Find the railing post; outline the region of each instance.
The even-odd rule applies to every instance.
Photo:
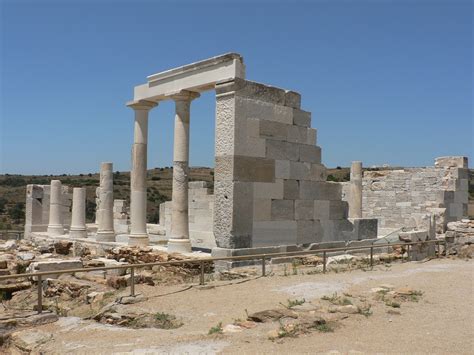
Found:
[[[130,273],[131,275],[131,294],[130,294],[133,298],[135,295],[135,276],[134,267],[131,267]]]
[[[411,244],[408,244],[407,247],[407,261],[410,261],[410,250]]]
[[[265,256],[262,256],[262,276],[266,276],[266,272],[265,267],[266,267],[265,260]]]
[[[372,268],[373,264],[373,246],[371,246],[370,249],[370,265]]]
[[[43,304],[42,297],[42,276],[40,275],[38,275],[38,291],[37,289],[38,297],[38,305],[37,303],[38,310],[37,310],[39,314],[42,313]]]
[[[323,273],[326,273],[326,251],[324,251],[323,254]]]
[[[204,285],[205,281],[204,280],[204,263],[202,260],[200,263],[200,283],[198,284],[203,285]]]
[[[439,241],[438,241],[434,244],[437,244],[438,248],[438,250],[437,257],[440,258],[441,256],[441,245]]]

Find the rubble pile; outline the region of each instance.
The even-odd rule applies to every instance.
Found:
[[[462,219],[461,221],[451,222],[447,224],[447,230],[445,234],[445,239],[448,245],[447,255],[457,255],[463,258],[474,258],[474,219]]]
[[[165,252],[157,251],[150,247],[118,247],[110,250],[106,257],[120,262],[124,262],[132,264],[177,261],[185,260],[190,258],[189,256],[185,256],[178,253],[173,253],[169,254]],[[153,269],[157,271],[164,270],[174,272],[177,274],[186,275],[197,275],[200,271],[200,263],[185,263],[185,264],[161,266]],[[205,272],[209,273],[213,271],[213,263],[205,263]]]

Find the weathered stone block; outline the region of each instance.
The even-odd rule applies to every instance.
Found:
[[[298,126],[309,127],[310,127],[311,123],[311,113],[309,112],[298,109],[294,109],[293,114],[293,124]]]
[[[446,157],[439,157],[435,159],[435,167],[439,168],[443,167],[444,168],[453,167],[464,168],[468,169],[468,159],[467,157],[459,156],[448,156]]]
[[[348,215],[348,204],[346,201],[336,200],[333,200],[329,201],[329,219],[347,219]]]
[[[311,145],[316,145],[317,143],[317,130],[313,128],[308,128],[307,131],[307,137],[306,144]]]
[[[261,137],[272,139],[280,140],[289,141],[288,134],[289,128],[294,127],[287,124],[264,120],[260,120],[260,128],[259,132]]]
[[[297,223],[297,238],[296,243],[299,244],[307,244],[315,242],[314,229],[314,222],[311,220],[298,220]]]
[[[266,142],[266,158],[280,160],[284,160],[299,161],[299,149],[298,145],[291,143],[283,141],[267,139]]]
[[[298,93],[294,91],[285,90],[285,106],[297,109],[300,108],[301,104],[301,95]]]
[[[308,163],[302,162],[298,162],[290,161],[289,164],[290,169],[289,172],[289,177],[290,179],[301,180],[309,180],[310,176],[311,169],[311,165]]]
[[[318,146],[304,144],[300,146],[300,151],[299,149],[300,155],[299,160],[302,162],[316,163],[319,164],[321,163],[321,148]]]
[[[271,214],[272,220],[276,221],[277,220],[294,220],[294,200],[272,200],[271,205]]]
[[[254,222],[252,246],[255,247],[264,246],[287,245],[296,244],[297,234],[297,221],[267,221],[263,222]]]
[[[270,198],[264,199],[260,199],[260,198],[254,200],[254,213],[253,215],[254,221],[270,221],[271,219],[271,204],[272,200]]]
[[[273,182],[275,179],[275,161],[272,159],[242,156],[216,156],[215,172],[216,180],[221,180],[249,182]]]
[[[292,125],[287,127],[287,139],[289,142],[300,143],[304,144],[308,142],[308,138],[307,134],[308,128],[299,126]]]
[[[284,180],[284,187],[283,198],[286,200],[293,200],[298,198],[299,196],[299,182],[296,180]]]
[[[295,203],[295,219],[298,220],[313,220],[314,218],[314,201],[310,200],[296,200]]]
[[[254,198],[259,199],[283,199],[284,193],[284,183],[282,179],[276,179],[274,183],[259,183],[261,182],[254,183]]]
[[[275,178],[278,179],[290,179],[290,161],[286,160],[275,160]]]
[[[317,220],[329,220],[330,218],[330,201],[328,200],[309,200],[309,201],[314,203],[314,219]]]
[[[311,164],[310,180],[315,181],[326,181],[327,179],[327,170],[325,166],[321,164]]]

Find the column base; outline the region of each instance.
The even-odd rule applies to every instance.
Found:
[[[98,231],[96,235],[96,241],[107,242],[115,242],[115,233],[112,231]]]
[[[148,246],[149,244],[149,238],[147,234],[131,234],[130,236],[129,234],[128,245],[131,246]]]
[[[70,229],[69,233],[69,237],[74,238],[87,238],[87,231],[84,229],[80,229],[76,230]]]
[[[172,239],[172,238],[168,240],[167,249],[168,252],[189,253],[192,252],[190,239]]]
[[[65,234],[63,225],[48,225],[47,230],[48,235],[51,236],[58,236],[63,235]]]

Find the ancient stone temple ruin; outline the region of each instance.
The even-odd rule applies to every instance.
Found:
[[[231,53],[148,76],[144,84],[135,86],[133,100],[127,104],[134,112],[134,138],[132,154],[130,196],[131,200],[129,211],[122,200],[113,201],[113,163],[102,163],[97,198],[96,223],[85,225],[85,189],[73,188],[72,209],[69,189],[54,179],[49,186],[29,185],[27,191],[27,212],[25,230],[27,236],[60,237],[107,246],[123,243],[134,246],[153,244],[158,240],[166,245],[168,251],[185,253],[195,249],[211,251],[213,255],[237,255],[263,252],[267,253],[305,248],[316,248],[325,243],[356,241],[377,238],[377,222],[384,227],[406,225],[407,215],[429,212],[445,216],[445,222],[464,216],[465,202],[467,192],[466,175],[467,162],[452,164],[452,160],[438,160],[435,169],[419,171],[362,172],[362,162],[354,162],[351,171],[351,182],[347,184],[327,181],[326,167],[322,164],[322,150],[317,144],[316,129],[311,127],[311,113],[301,108],[301,97],[299,93],[246,80],[243,58],[239,54]],[[160,205],[160,225],[146,223],[147,199],[148,114],[152,109],[159,110],[159,103],[166,100],[174,100],[175,110],[172,201]],[[215,170],[213,191],[203,182],[189,182],[189,127],[192,123],[191,104],[201,93],[210,90],[216,92],[215,141]]]

